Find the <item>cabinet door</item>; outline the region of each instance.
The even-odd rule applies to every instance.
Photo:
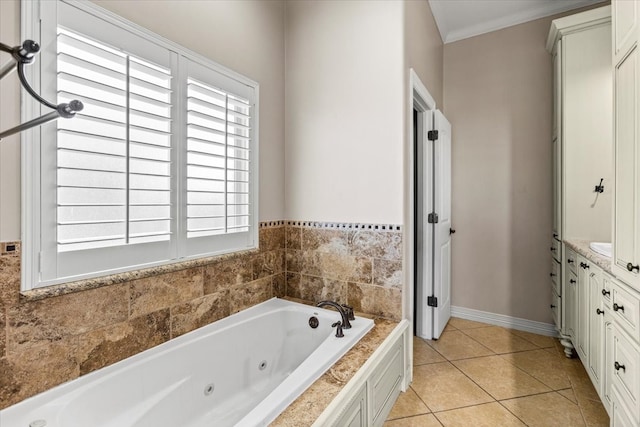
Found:
[[[595,388],[601,396],[603,351],[604,344],[603,340],[604,330],[604,306],[602,302],[602,271],[594,266],[590,266],[592,271],[588,273],[589,279],[588,287],[589,295],[589,329],[588,352],[588,371]]]
[[[602,402],[610,416],[612,411],[611,382],[613,371],[613,323],[608,312],[605,315],[603,331],[603,336],[604,348],[602,354],[603,360],[602,367],[603,365],[602,378]]]
[[[578,272],[577,295],[577,317],[576,330],[577,336],[576,343],[576,350],[586,368],[588,366],[589,326],[589,268],[585,258],[578,256]]]
[[[565,269],[566,281],[565,293],[563,297],[565,312],[564,316],[565,326],[565,334],[570,336],[575,346],[576,344],[577,335],[576,332],[577,314],[576,310],[577,306],[577,292],[578,280],[576,274],[568,268]]]
[[[638,118],[639,87],[638,52],[637,42],[638,38],[637,20],[638,8],[637,2],[616,1],[613,8],[614,18],[614,111],[615,163],[614,244],[614,260],[613,267],[614,273],[628,283],[636,286],[640,284],[640,255],[638,246],[639,240],[639,204],[638,166],[640,162],[640,152],[638,144],[638,134],[640,122]]]

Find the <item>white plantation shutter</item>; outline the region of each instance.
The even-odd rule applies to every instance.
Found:
[[[257,84],[130,24],[106,15],[89,3],[41,2],[42,42],[41,71],[43,95],[60,103],[77,99],[83,102],[84,110],[71,119],[61,119],[42,127],[40,149],[29,162],[39,168],[39,179],[34,180],[34,190],[39,196],[39,210],[25,221],[34,225],[32,259],[27,268],[26,289],[198,257],[246,249],[257,246],[257,169],[256,108]]]
[[[186,164],[187,193],[186,220],[187,254],[201,253],[207,249],[223,250],[224,246],[247,247],[247,240],[253,232],[254,222],[253,178],[252,174],[254,126],[253,119],[253,89],[199,63],[188,61],[187,67]]]
[[[171,75],[169,70],[115,50],[71,32],[59,29],[58,38],[58,103],[81,98],[86,108],[73,120],[59,120],[57,134],[58,175],[57,180],[58,248],[60,252],[118,245],[130,243],[169,240],[171,215],[170,211],[171,89]]]

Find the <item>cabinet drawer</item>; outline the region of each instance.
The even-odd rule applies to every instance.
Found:
[[[553,259],[551,261],[551,270],[550,275],[552,283],[553,288],[558,295],[562,295],[560,283],[561,283],[560,268],[560,264],[557,260]]]
[[[403,374],[404,361],[402,349],[402,342],[396,344],[382,362],[372,377],[372,404],[373,424],[377,425],[379,420],[381,426],[400,391],[400,384]]]
[[[623,328],[638,343],[639,331],[638,327],[640,323],[640,301],[639,296],[626,289],[626,286],[619,283],[614,283],[611,296],[612,300],[612,308],[613,316],[617,325]]]
[[[631,411],[631,415],[637,422],[640,417],[640,351],[637,346],[633,343],[625,333],[614,327],[612,363],[614,364],[612,371],[612,384],[616,389],[622,401]]]
[[[551,239],[551,244],[550,249],[552,257],[559,262],[561,261],[561,245],[559,241],[554,238]]]
[[[577,275],[577,268],[576,266],[578,261],[577,260],[577,256],[575,252],[571,250],[567,250],[566,252],[565,261],[565,266],[571,271],[575,274]]]

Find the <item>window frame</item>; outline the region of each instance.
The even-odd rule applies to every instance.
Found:
[[[34,89],[42,94],[45,99],[57,99],[57,84],[40,87],[41,80],[57,80],[55,40],[60,19],[59,5],[74,13],[87,14],[121,30],[154,45],[168,54],[173,77],[171,147],[171,236],[162,249],[152,257],[140,256],[141,262],[98,270],[92,268],[79,274],[71,273],[61,277],[61,262],[86,262],[123,248],[127,251],[145,253],[145,249],[163,246],[144,243],[116,246],[115,251],[105,248],[73,251],[72,261],[64,261],[64,252],[51,253],[51,248],[57,246],[56,241],[45,237],[57,234],[45,228],[57,225],[56,212],[52,215],[44,205],[46,173],[41,173],[42,168],[50,168],[48,174],[54,174],[57,167],[56,157],[49,154],[56,149],[55,139],[56,129],[55,122],[49,126],[34,128],[21,135],[22,165],[22,238],[23,246],[22,291],[157,266],[178,263],[189,260],[258,248],[259,192],[258,180],[259,170],[259,84],[244,76],[96,5],[90,2],[71,0],[35,0],[22,2],[22,38],[41,42],[41,50],[34,66],[24,68],[29,80],[34,83]],[[240,94],[223,86],[224,91],[249,98],[251,110],[249,181],[249,232],[229,233],[212,236],[187,239],[187,83],[191,64],[211,71],[212,81],[230,81],[230,87],[246,90]],[[26,120],[41,115],[41,105],[23,92],[21,106],[22,119]],[[43,278],[42,271],[55,271],[55,278],[49,274]],[[225,215],[228,215],[227,202],[225,198]],[[190,240],[192,247],[198,246],[199,250],[190,250]],[[154,59],[139,54],[142,59]],[[73,29],[82,35],[82,30]],[[53,142],[53,147],[44,145]],[[119,257],[128,260],[126,256]]]

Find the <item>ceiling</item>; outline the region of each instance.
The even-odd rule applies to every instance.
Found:
[[[444,44],[486,33],[551,15],[602,2],[604,0],[429,0],[430,5]]]

